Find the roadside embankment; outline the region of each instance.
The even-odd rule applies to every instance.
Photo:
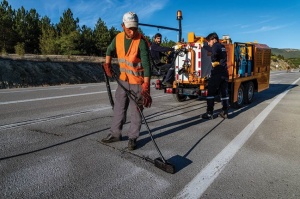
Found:
[[[100,67],[100,63],[104,62],[105,58],[101,57],[81,56],[50,56],[28,55],[22,56],[12,55],[0,56],[0,88],[13,88],[35,86],[43,86],[67,84],[95,83],[104,81],[102,67]]]

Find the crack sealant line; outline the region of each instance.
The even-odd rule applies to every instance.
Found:
[[[45,122],[47,122],[60,119],[72,117],[76,116],[93,112],[95,112],[108,109],[112,108],[110,107],[102,107],[104,108],[93,109],[85,111],[83,111],[66,115],[52,116],[44,118],[39,118],[32,120],[20,122],[15,123],[11,124],[3,125],[1,126],[0,124],[0,131],[3,130],[9,129],[16,128],[29,125],[34,124]]]
[[[276,97],[263,111],[242,130],[223,150],[203,169],[196,175],[192,181],[187,184],[175,197],[175,199],[196,199],[200,198],[207,189],[214,181],[230,161],[246,142],[274,108],[289,91],[300,79],[299,78],[291,84],[287,89]]]
[[[88,113],[93,112],[99,111],[112,108],[111,107],[111,106],[107,107],[106,107],[95,109],[84,111],[79,112],[71,114],[65,115],[56,116],[52,116],[44,118],[39,118],[32,120],[20,122],[15,123],[11,124],[3,125],[1,126],[0,124],[0,130],[4,130],[13,128],[17,128],[23,126],[39,123],[44,122],[46,122],[59,119],[71,117]],[[152,98],[165,97],[165,95],[164,95],[159,96],[154,97]],[[41,98],[40,100],[42,100]]]

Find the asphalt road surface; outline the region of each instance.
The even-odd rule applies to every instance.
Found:
[[[242,108],[230,110],[230,119],[217,118],[209,121],[201,119],[200,115],[206,112],[206,102],[196,99],[190,99],[180,103],[175,101],[171,94],[165,94],[160,90],[150,89],[153,100],[152,107],[144,110],[145,117],[157,144],[164,157],[176,167],[176,174],[169,174],[156,167],[148,160],[160,157],[151,140],[145,125],[142,126],[137,149],[132,152],[127,151],[127,130],[130,124],[130,114],[123,130],[123,141],[105,145],[99,141],[108,135],[112,119],[112,111],[104,83],[0,90],[0,199],[33,198],[39,199],[46,198],[101,198],[105,199],[118,198],[138,199],[175,198],[285,198],[300,198],[300,72],[296,71],[289,73],[279,71],[271,73],[270,89],[254,95],[254,102]],[[218,102],[215,107],[217,114],[221,106]],[[114,93],[116,82],[112,82],[111,87]]]

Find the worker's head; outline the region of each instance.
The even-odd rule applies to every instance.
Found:
[[[219,42],[219,38],[217,34],[218,33],[212,32],[214,33],[210,33],[206,38],[207,41],[209,46],[213,46],[214,43]]]
[[[126,36],[126,38],[130,39],[134,38],[136,34],[138,31],[138,16],[133,12],[128,12],[123,15],[123,21],[122,26]]]
[[[162,35],[160,33],[156,33],[154,37],[154,42],[159,45],[161,44]]]

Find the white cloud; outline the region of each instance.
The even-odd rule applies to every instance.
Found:
[[[58,15],[57,12],[58,9],[61,17],[63,12],[63,11],[69,8],[72,10],[74,18],[79,18],[81,26],[86,25],[89,27],[93,28],[100,17],[106,24],[109,29],[112,25],[113,26],[119,29],[122,19],[123,14],[129,11],[132,11],[137,13],[140,19],[150,18],[156,11],[163,9],[169,0],[162,1],[160,0],[152,0],[151,2],[143,1],[134,2],[122,0],[103,0],[99,1],[91,0],[76,0],[75,2],[67,1],[69,2],[64,4],[52,3],[45,3],[45,7],[47,10],[48,16],[51,16],[51,12],[56,11],[56,16]]]
[[[264,26],[260,27],[260,28],[249,31],[241,32],[244,33],[255,33],[262,32],[266,32],[274,30],[281,29],[287,26]]]

